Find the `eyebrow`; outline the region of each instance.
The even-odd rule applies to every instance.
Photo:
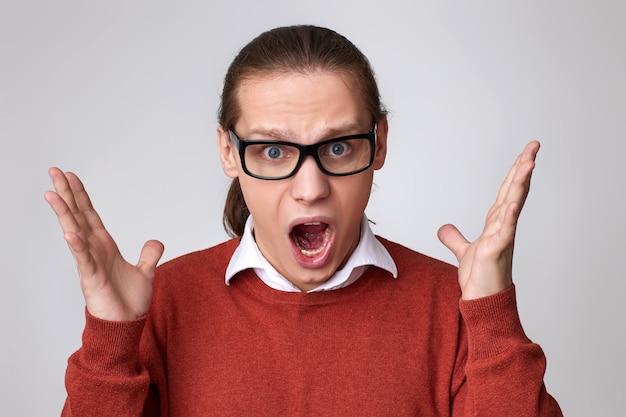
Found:
[[[320,140],[327,139],[350,134],[349,132],[362,133],[361,130],[363,130],[362,125],[358,122],[350,122],[340,125],[327,127],[314,134]],[[288,129],[274,128],[255,127],[249,130],[248,136],[257,135],[263,137],[279,140],[292,141],[299,138],[293,131]],[[367,128],[368,132],[371,128]]]

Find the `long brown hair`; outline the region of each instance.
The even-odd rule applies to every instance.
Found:
[[[218,120],[224,131],[231,129],[237,121],[240,114],[240,108],[237,99],[238,88],[244,80],[257,75],[295,72],[306,73],[317,71],[327,71],[346,74],[354,78],[361,91],[366,104],[374,120],[380,120],[386,116],[387,112],[381,102],[378,88],[373,71],[368,60],[356,46],[343,36],[329,29],[307,25],[276,28],[263,33],[254,39],[241,50],[228,68],[225,78],[218,115]],[[238,179],[232,181],[226,200],[223,216],[223,222],[226,232],[233,237],[242,235],[249,212],[242,193]]]

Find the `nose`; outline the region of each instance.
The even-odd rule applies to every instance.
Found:
[[[329,196],[330,189],[329,182],[329,177],[320,170],[313,157],[307,156],[297,172],[292,178],[291,187],[291,195],[295,200],[305,204],[312,204]]]

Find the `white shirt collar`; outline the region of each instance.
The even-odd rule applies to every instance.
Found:
[[[390,254],[374,235],[364,214],[361,224],[361,236],[357,246],[343,268],[339,270],[327,281],[309,292],[332,290],[348,286],[357,280],[370,265],[381,268],[389,272],[396,278],[397,274],[397,268]],[[247,220],[241,240],[239,245],[233,254],[226,270],[225,281],[227,285],[236,274],[247,269],[253,269],[259,277],[265,284],[274,289],[289,292],[300,292],[302,291],[284,277],[267,261],[258,248],[253,235],[253,220],[251,216]]]

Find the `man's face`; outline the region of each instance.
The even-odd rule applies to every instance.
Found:
[[[340,177],[328,176],[319,169],[312,157],[307,157],[295,175],[281,180],[267,180],[252,178],[243,172],[237,149],[231,144],[228,132],[218,129],[218,142],[224,172],[232,178],[238,177],[246,203],[254,220],[254,236],[260,251],[278,271],[300,289],[307,291],[328,280],[336,270],[342,267],[357,245],[360,234],[360,223],[369,198],[373,179],[373,170],[381,168],[384,162],[386,150],[387,125],[385,120],[378,123],[377,148],[373,165],[361,173]],[[372,127],[373,121],[356,84],[349,76],[331,72],[315,72],[309,74],[291,73],[248,78],[239,88],[238,97],[241,113],[233,130],[244,140],[282,140],[306,145],[341,136],[368,132]]]

